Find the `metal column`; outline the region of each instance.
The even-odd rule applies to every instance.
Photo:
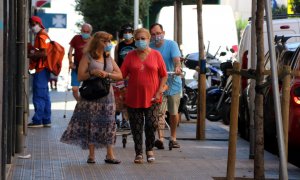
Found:
[[[2,111],[3,107],[3,88],[0,88],[0,131],[1,129],[0,138],[1,141],[0,146],[0,157],[1,165],[0,169],[1,179],[5,179],[5,168],[6,170],[5,163],[5,156],[4,156],[6,153],[5,148],[4,137],[5,137],[3,133],[4,131],[3,124],[4,118],[3,120],[3,115]],[[3,48],[0,48],[0,87],[3,87],[3,71],[4,51],[4,40],[3,42],[4,36],[4,11],[4,0],[0,0],[0,47],[3,47]]]
[[[284,143],[283,135],[282,116],[280,102],[279,88],[278,81],[278,77],[277,66],[276,62],[275,49],[273,43],[273,34],[272,15],[271,8],[269,0],[265,0],[265,8],[267,20],[268,41],[270,56],[272,82],[273,94],[275,109],[276,128],[277,132],[278,147],[279,151],[280,159],[280,179],[288,180],[287,166],[287,162]]]

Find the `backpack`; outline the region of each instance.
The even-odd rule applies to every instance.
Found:
[[[61,70],[62,66],[62,61],[65,53],[64,48],[64,47],[57,42],[50,39],[49,35],[46,33],[42,32],[42,34],[46,35],[49,38],[50,42],[47,49],[47,56],[43,61],[44,66],[53,74],[56,76],[58,76]]]
[[[45,67],[52,73],[57,76],[60,72],[62,67],[62,61],[65,53],[64,51],[64,47],[55,41],[50,40],[50,43],[47,49],[47,55],[45,63]]]

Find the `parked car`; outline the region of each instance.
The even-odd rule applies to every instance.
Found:
[[[251,62],[251,26],[252,22],[250,20],[249,23],[244,30],[239,44],[238,53],[238,60],[241,64],[242,69],[256,68],[256,64]],[[274,17],[272,21],[273,26],[273,30],[274,36],[277,35],[277,36],[286,35],[291,35],[300,34],[300,18],[288,18],[276,19],[276,17]],[[264,22],[263,35],[264,33],[264,51],[267,55],[268,50],[267,31],[266,22]],[[247,79],[243,78],[242,79],[242,89],[244,89],[247,85],[248,84]],[[290,38],[289,42],[300,42],[300,37],[296,37],[291,39]]]
[[[289,150],[293,151],[300,150],[300,77],[292,77],[290,95],[289,120],[289,129],[288,133],[289,137],[288,141],[289,145]],[[263,89],[264,103],[264,128],[265,144],[267,149],[277,153],[278,148],[277,143],[276,126],[274,106],[274,102],[270,76],[265,76],[264,82],[269,82],[269,86]],[[290,65],[292,70],[300,70],[300,42],[294,42],[290,43],[286,42],[296,37],[300,37],[300,34],[296,35],[290,36],[285,36],[275,37],[275,41],[276,43],[275,48],[277,63],[278,68],[284,65]],[[255,113],[249,111],[249,104],[252,104],[249,101],[249,92],[251,84],[249,84],[243,91],[240,97],[239,130],[240,135],[245,139],[249,139],[249,122],[251,113]],[[265,68],[270,70],[270,57],[268,52],[265,57]],[[281,87],[282,82],[279,78],[279,87]],[[281,88],[280,91],[281,94]]]

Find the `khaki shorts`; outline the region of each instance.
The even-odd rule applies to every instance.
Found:
[[[172,115],[177,115],[178,113],[179,104],[180,104],[181,93],[176,94],[171,96],[163,96],[162,104],[160,105],[159,112],[159,129],[164,129],[165,125],[165,113],[168,109],[169,114]]]

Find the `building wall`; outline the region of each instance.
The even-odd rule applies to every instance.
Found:
[[[236,20],[242,18],[240,19],[247,20],[250,16],[251,18],[251,10],[252,0],[221,0],[221,4],[224,5],[230,5],[232,8],[234,12],[235,18]],[[278,6],[283,5],[287,6],[287,0],[276,0]]]

